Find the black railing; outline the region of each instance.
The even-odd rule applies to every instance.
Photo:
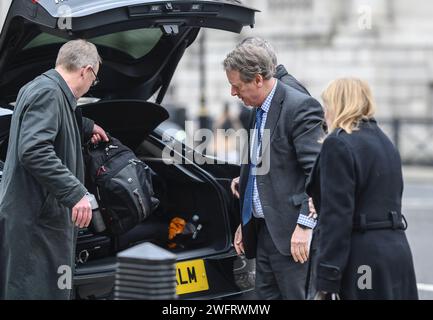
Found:
[[[390,119],[377,119],[380,126],[394,143],[400,152],[403,164],[408,165],[412,165],[433,166],[433,118],[394,118]]]

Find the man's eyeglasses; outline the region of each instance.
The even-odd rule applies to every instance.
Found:
[[[94,71],[92,67],[91,70],[95,77],[95,80],[93,81],[91,86],[93,87],[99,84],[100,81],[98,77]]]

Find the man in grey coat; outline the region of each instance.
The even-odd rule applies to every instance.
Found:
[[[74,268],[74,255],[77,227],[87,227],[91,220],[91,208],[84,183],[84,168],[81,144],[81,134],[95,142],[108,139],[103,129],[76,113],[77,99],[83,96],[98,81],[97,76],[101,60],[95,46],[84,40],[74,40],[63,45],[59,52],[56,63],[56,68],[46,72],[23,87],[18,95],[12,119],[8,150],[2,182],[0,186],[0,299],[71,299],[72,279]]]
[[[259,299],[305,299],[307,281],[309,250],[309,242],[311,238],[311,230],[315,225],[315,220],[309,217],[308,197],[305,192],[305,183],[320,149],[319,141],[322,136],[323,111],[319,103],[310,96],[275,79],[275,62],[269,48],[248,41],[237,46],[225,59],[224,66],[231,89],[231,94],[238,97],[247,105],[254,107],[255,122],[251,124],[252,133],[246,159],[249,160],[242,163],[240,177],[233,180],[232,185],[233,193],[240,198],[241,210],[241,224],[236,231],[234,245],[238,254],[244,253],[247,258],[256,258],[256,292]]]

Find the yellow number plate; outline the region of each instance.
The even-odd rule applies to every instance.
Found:
[[[177,294],[180,295],[195,292],[207,290],[209,289],[209,287],[205,267],[203,260],[194,260],[190,261],[178,262],[176,266]]]

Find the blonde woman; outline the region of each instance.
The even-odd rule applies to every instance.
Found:
[[[318,230],[318,252],[315,261],[313,281],[315,288],[319,293],[316,297],[323,297],[327,294],[338,294],[343,299],[418,299],[417,290],[411,251],[404,231],[407,225],[401,211],[401,202],[403,187],[400,154],[374,120],[375,107],[368,84],[358,79],[339,79],[332,82],[322,95],[328,132],[324,140],[321,152],[314,167],[308,187],[308,192],[312,198],[319,215]]]

